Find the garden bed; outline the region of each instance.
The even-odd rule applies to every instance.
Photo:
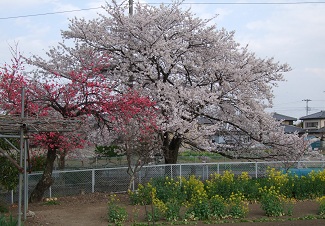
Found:
[[[109,194],[101,193],[89,194],[58,198],[59,205],[45,205],[44,203],[30,204],[29,209],[35,213],[35,217],[29,217],[24,224],[26,226],[39,225],[62,226],[66,225],[73,226],[87,225],[88,226],[108,226],[107,213],[107,203],[109,199]],[[295,204],[292,216],[287,216],[275,218],[266,217],[259,204],[257,203],[249,204],[249,212],[247,217],[241,221],[240,226],[279,225],[289,225],[306,226],[310,225],[317,226],[325,225],[325,219],[316,219],[318,208],[318,204],[314,201],[302,201]],[[135,211],[135,206],[131,205],[127,194],[119,194],[118,197],[121,205],[125,207],[129,215],[129,220],[123,225],[130,225],[134,222],[143,223],[137,225],[148,225],[145,221],[145,211],[143,206],[137,206],[139,212]],[[187,222],[187,224],[194,225],[206,225],[211,222],[196,221],[192,222]],[[235,222],[233,220],[226,220],[217,223]],[[17,209],[15,208],[10,209],[15,213]]]
[[[35,216],[28,219],[25,225],[105,225],[109,222],[121,225],[147,225],[154,222],[164,224],[200,224],[239,223],[243,225],[258,224],[268,222],[277,222],[276,225],[287,225],[282,222],[296,222],[288,225],[299,225],[302,220],[304,225],[325,225],[325,171],[319,172],[312,172],[306,176],[298,177],[297,175],[287,174],[269,167],[265,178],[251,179],[247,172],[237,175],[229,171],[224,172],[223,175],[217,174],[210,175],[209,179],[203,181],[193,175],[187,178],[183,177],[175,179],[167,177],[156,178],[145,184],[138,185],[138,190],[127,194],[116,194],[94,193],[68,197],[62,197],[58,199],[30,205],[28,210],[35,211]]]

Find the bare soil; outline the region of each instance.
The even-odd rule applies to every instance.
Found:
[[[29,217],[24,221],[24,226],[49,226],[104,226],[111,225],[107,219],[107,204],[110,194],[104,193],[93,193],[91,194],[87,194],[75,196],[63,197],[58,198],[58,205],[47,205],[44,203],[39,203],[29,204],[29,210],[35,213],[35,216]],[[325,226],[325,219],[307,219],[299,220],[299,218],[310,216],[317,216],[317,213],[319,206],[315,201],[302,201],[295,204],[292,216],[287,216],[279,218],[268,218],[261,209],[259,204],[249,204],[249,213],[247,217],[247,222],[219,222],[225,225],[252,226],[310,226]],[[125,206],[129,214],[129,220],[123,225],[131,225],[135,222],[139,223],[142,222],[145,226],[145,207],[141,206],[136,206],[130,205],[128,195],[124,194],[118,194],[121,205]],[[188,225],[208,225],[208,223],[199,221],[200,222],[189,222]],[[17,213],[17,207],[15,206],[10,208],[12,213]],[[210,223],[209,224],[215,225],[218,223]],[[255,220],[260,221],[261,222],[252,222]],[[181,223],[177,223],[178,225],[182,225]]]

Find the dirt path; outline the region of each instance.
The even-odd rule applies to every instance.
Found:
[[[34,204],[29,204],[29,209],[35,213],[35,217],[28,217],[24,224],[26,226],[95,226],[108,226],[107,215],[107,203],[109,194],[97,193],[93,194],[89,194],[70,197],[63,197],[58,199],[60,205],[44,205],[44,203]],[[232,223],[222,224],[225,225],[254,226],[317,226],[325,226],[325,219],[311,220],[288,220],[289,216],[283,218],[279,218],[278,221],[265,222],[250,222]],[[318,210],[318,204],[313,201],[305,201],[296,203],[291,219],[311,215],[316,215]],[[144,207],[138,207],[129,205],[128,197],[125,195],[119,195],[120,200],[124,203],[130,217],[129,222],[124,225],[131,225],[132,221],[140,222],[144,220]],[[266,218],[263,212],[260,208],[259,204],[250,204],[249,209],[249,214],[247,219],[251,220],[256,219]],[[206,225],[202,222],[194,222],[192,223],[199,226]],[[136,207],[137,208],[138,214],[135,214]],[[17,211],[15,208],[11,211]],[[285,220],[283,222],[279,220]]]

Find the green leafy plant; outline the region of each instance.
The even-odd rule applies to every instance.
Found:
[[[177,221],[180,217],[180,211],[182,204],[176,199],[170,199],[166,204],[167,210],[166,208],[165,214],[166,220],[169,221]]]
[[[17,168],[5,157],[0,155],[0,170],[1,174],[0,179],[0,186],[1,186],[6,190],[12,190],[16,188],[18,184],[18,176],[19,172]],[[10,154],[10,157],[15,160],[18,161],[19,157],[18,155]]]
[[[148,183],[145,185],[140,184],[138,185],[138,189],[137,191],[133,191],[129,190],[128,192],[131,204],[134,205],[147,205],[152,203],[151,192],[151,191],[153,187],[150,183]]]
[[[191,203],[188,209],[185,214],[185,218],[192,220],[205,220],[209,219],[210,211],[209,207],[209,203],[207,199],[202,199],[204,200],[197,200]]]
[[[122,156],[116,152],[118,151],[116,151],[119,147],[115,145],[106,146],[102,146],[96,145],[95,152],[96,154],[101,155],[107,157],[115,157]]]
[[[261,206],[267,216],[272,217],[283,216],[284,214],[284,210],[283,205],[281,201],[279,196],[279,192],[275,189],[276,188],[272,186],[269,188],[265,187],[260,189],[261,199],[260,197]]]
[[[234,193],[230,195],[231,196],[227,199],[228,215],[235,219],[245,218],[248,212],[248,203],[245,199],[244,195],[243,195],[240,193]]]
[[[275,217],[287,215],[292,215],[293,206],[293,202],[292,200],[287,198],[278,191],[280,190],[273,186],[269,187],[268,189],[268,187],[260,188],[260,192],[261,196],[260,200],[262,209],[264,210],[266,215],[270,217]]]
[[[325,216],[325,196],[323,196],[317,199],[318,204],[319,202],[319,207],[318,214],[322,216]]]
[[[156,189],[155,187],[152,187],[150,194],[152,202],[151,205],[151,211],[147,211],[147,217],[148,221],[152,221],[154,222],[160,220],[164,215],[167,209],[167,208],[164,202],[157,198],[157,194]]]
[[[222,196],[216,195],[210,198],[212,199],[209,200],[210,204],[209,211],[210,209],[210,213],[209,218],[215,220],[217,220],[225,218],[227,215],[227,209],[226,205],[225,200]]]
[[[12,215],[6,216],[0,214],[0,226],[17,226],[18,224],[18,219],[14,218]]]
[[[288,216],[292,215],[296,199],[304,199],[314,197],[325,197],[325,171],[319,172],[313,172],[305,176],[299,176],[292,174],[287,174],[268,167],[266,177],[252,180],[246,171],[239,175],[235,175],[230,171],[225,171],[223,175],[217,174],[213,174],[205,181],[192,175],[187,178],[181,177],[176,180],[167,177],[154,179],[144,185],[139,185],[139,189],[133,192],[129,192],[131,202],[142,205],[151,205],[151,211],[145,211],[149,214],[147,219],[152,221],[164,218],[169,221],[176,221],[181,218],[186,222],[194,220],[225,220],[229,219],[238,220],[244,219],[248,212],[248,201],[260,201],[261,207],[265,212],[266,216],[271,217]],[[323,204],[317,199],[320,204],[320,217],[324,216]],[[180,211],[183,206],[185,211]]]
[[[193,175],[192,175],[187,179],[183,177],[181,178],[181,182],[182,190],[185,196],[184,201],[184,202],[193,203],[194,203],[205,200],[209,197],[208,196],[205,189],[204,183],[198,178],[197,178]]]
[[[125,208],[118,205],[117,204],[118,200],[119,201],[116,196],[117,195],[112,195],[111,194],[110,199],[108,202],[108,220],[110,223],[114,223],[117,225],[122,225],[122,223],[126,221],[128,217],[128,214]]]
[[[0,214],[3,213],[7,213],[8,212],[8,208],[6,204],[0,200]]]
[[[157,178],[150,180],[150,184],[154,187],[156,188],[156,197],[166,203],[167,201],[172,199],[176,199],[180,202],[182,202],[185,200],[186,196],[184,192],[180,183],[181,178],[180,178],[176,180],[172,178],[166,177],[162,178]]]
[[[255,179],[251,179],[247,172],[242,172],[240,175],[236,176],[230,171],[224,171],[223,175],[215,173],[211,175],[209,180],[205,181],[205,188],[207,193],[210,198],[215,195],[219,195],[226,199],[230,197],[232,193],[240,193],[244,195],[246,199],[251,200],[255,200],[258,198],[256,194],[258,193],[258,185]]]
[[[163,214],[160,209],[155,206],[152,206],[152,207],[151,211],[146,211],[146,215],[145,219],[149,222],[155,222],[159,220],[163,217]]]

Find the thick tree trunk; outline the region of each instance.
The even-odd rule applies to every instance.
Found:
[[[49,149],[47,153],[46,165],[41,178],[35,188],[32,192],[29,199],[29,202],[33,203],[42,201],[45,191],[53,184],[53,180],[52,175],[54,163],[56,156],[56,150],[53,150]]]
[[[163,153],[164,151],[165,164],[176,164],[177,162],[179,149],[181,145],[182,141],[182,139],[179,135],[175,134],[176,135],[172,134],[165,132],[163,136]]]

